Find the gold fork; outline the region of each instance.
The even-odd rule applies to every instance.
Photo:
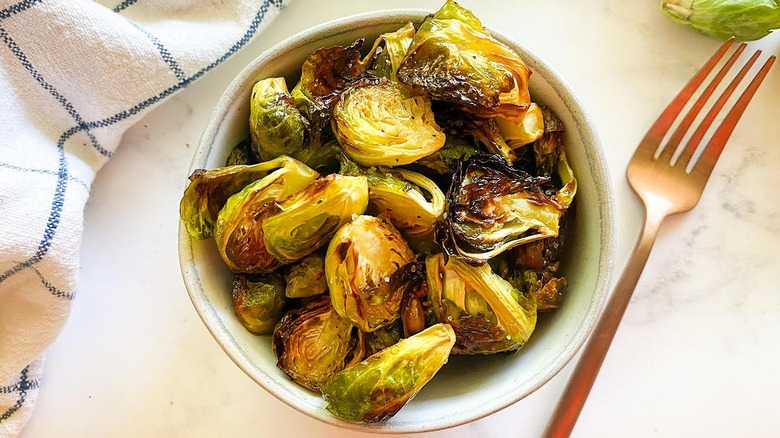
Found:
[[[678,153],[681,141],[694,125],[697,117],[715,90],[746,47],[745,43],[740,44],[703,91],[673,132],[665,145],[663,142],[683,109],[733,44],[732,38],[722,46],[680,92],[651,127],[639,145],[628,165],[627,180],[644,205],[644,221],[639,239],[586,345],[548,425],[544,436],[548,438],[564,438],[570,435],[593,384],[645,265],[662,222],[668,215],[690,211],[698,202],[711,173],[727,141],[748,104],[775,61],[775,55],[769,57],[724,118],[702,150],[698,159],[694,159],[699,145],[728,100],[760,55],[761,51],[757,50],[735,76],[700,122]]]

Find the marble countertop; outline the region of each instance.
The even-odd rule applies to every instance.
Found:
[[[178,206],[193,150],[217,99],[232,77],[257,54],[284,38],[330,19],[389,7],[438,9],[440,0],[363,1],[357,2],[295,0],[264,32],[230,60],[157,108],[128,132],[117,152],[97,176],[86,212],[79,287],[69,323],[49,350],[38,406],[22,438],[99,436],[202,437],[243,435],[295,437],[366,437],[309,419],[266,393],[229,360],[202,324],[189,299],[180,274],[177,255]],[[617,336],[573,435],[579,437],[776,436],[780,420],[775,411],[780,402],[780,348],[780,289],[773,278],[780,273],[780,144],[780,122],[780,73],[776,68],[768,77],[737,128],[696,210],[666,221]],[[595,123],[602,140],[615,190],[618,240],[615,279],[620,273],[639,231],[642,208],[625,181],[624,171],[633,150],[657,115],[720,43],[678,26],[662,15],[658,1],[590,0],[461,1],[489,26],[515,39],[547,61],[571,84]],[[572,369],[572,363],[546,385],[528,397],[491,416],[461,427],[413,436],[426,437],[533,437],[541,434]],[[776,35],[751,44],[777,54],[780,41]]]

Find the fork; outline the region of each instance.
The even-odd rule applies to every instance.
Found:
[[[689,101],[735,42],[733,38],[724,43],[673,100],[651,127],[640,143],[629,163],[626,174],[629,184],[642,202],[644,209],[644,220],[639,238],[619,280],[602,313],[547,426],[544,436],[548,438],[567,438],[572,431],[605,357],[648,258],[661,224],[667,216],[691,210],[698,202],[715,165],[738,121],[775,60],[775,55],[769,57],[725,116],[697,157],[697,149],[728,100],[759,57],[761,51],[757,50],[742,67],[697,125],[696,118],[721,82],[745,49],[746,43],[741,43],[712,79],[672,132],[672,127]],[[695,128],[684,146],[679,146],[691,128]]]

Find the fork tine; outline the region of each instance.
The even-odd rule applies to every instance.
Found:
[[[694,120],[738,58],[747,46],[743,41],[724,64],[699,97],[680,123],[668,141],[664,146],[658,159],[663,162],[670,163],[675,152],[684,136],[692,125]]]
[[[641,153],[654,155],[657,148],[681,111],[685,105],[734,42],[733,36],[721,46],[670,103],[648,131],[638,147],[636,153]]]
[[[750,101],[772,66],[776,59],[776,55],[772,55],[764,64],[724,119],[706,146],[699,160],[694,163],[692,173],[698,175],[701,180],[702,185],[706,183],[729,138]]]
[[[724,91],[703,119],[700,124],[696,129],[678,158],[677,163],[683,167],[687,166],[689,161],[701,142],[705,134],[712,124],[717,116],[720,112],[739,84],[753,65],[762,51],[757,50],[746,63]]]

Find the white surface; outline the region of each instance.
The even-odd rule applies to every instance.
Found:
[[[222,353],[197,316],[182,283],[176,255],[177,209],[192,151],[214,104],[232,77],[260,51],[301,30],[330,19],[391,6],[389,2],[371,1],[354,2],[295,0],[268,29],[232,59],[155,110],[126,135],[120,149],[98,175],[86,211],[80,283],[70,321],[48,355],[38,406],[22,437],[138,436],[203,437],[231,435],[353,437],[373,436],[344,431],[306,417],[264,392]],[[776,199],[780,181],[780,124],[776,123],[780,98],[780,72],[772,71],[732,137],[698,208],[666,223],[573,436],[580,437],[775,436],[780,419],[773,411],[780,401],[780,352],[775,341],[780,335],[780,295],[774,277],[780,270],[780,206]],[[668,21],[656,1],[632,2],[614,0],[549,2],[541,0],[479,2],[463,0],[485,23],[524,44],[558,70],[578,94],[599,128],[617,195],[618,227],[617,270],[621,269],[637,235],[641,208],[624,180],[625,166],[638,141],[665,105],[720,44]],[[478,437],[539,436],[570,373],[571,364],[542,389],[497,414],[458,428],[414,436],[426,437]],[[440,1],[402,0],[392,6],[438,9]],[[780,41],[774,35],[756,44],[776,54]]]

